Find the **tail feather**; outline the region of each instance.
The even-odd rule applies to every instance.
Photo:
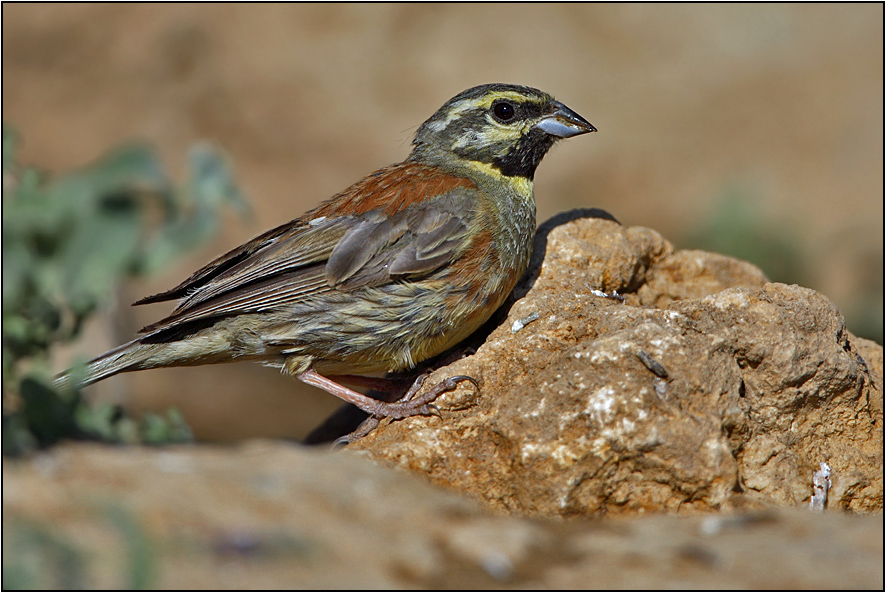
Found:
[[[54,380],[54,386],[59,389],[80,388],[87,386],[118,373],[137,370],[145,368],[146,357],[144,349],[139,338],[107,352],[89,362],[83,367],[71,369],[57,376]]]

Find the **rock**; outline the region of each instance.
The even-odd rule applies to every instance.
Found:
[[[697,517],[658,516],[560,521],[501,514],[409,474],[374,464],[347,451],[335,454],[278,442],[251,442],[238,446],[113,447],[68,443],[28,460],[3,463],[3,589],[397,589],[570,589],[663,588],[790,589],[882,589],[882,518],[791,510]]]
[[[469,495],[497,509],[552,516],[638,513],[648,511],[688,512],[805,504],[813,493],[812,476],[822,462],[830,464],[833,485],[827,508],[869,512],[883,508],[883,348],[849,334],[838,311],[826,298],[813,290],[769,282],[757,268],[729,257],[696,251],[677,251],[654,230],[636,227],[626,228],[594,211],[559,218],[541,227],[529,273],[515,293],[520,297],[476,352],[434,372],[427,385],[455,375],[468,375],[480,381],[479,394],[466,382],[437,401],[443,417],[416,417],[384,424],[349,448],[428,477],[432,482]],[[593,291],[617,291],[623,300],[599,296]]]

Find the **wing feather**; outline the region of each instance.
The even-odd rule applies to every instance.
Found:
[[[251,285],[190,307],[142,329],[140,333],[153,333],[196,321],[214,317],[224,317],[236,314],[252,313],[282,308],[289,304],[301,301],[308,297],[317,295],[332,289],[328,286],[321,266],[315,266],[310,269],[286,273]]]
[[[217,275],[200,289],[192,293],[180,303],[173,313],[179,312],[262,279],[306,266],[326,261],[332,251],[349,229],[359,222],[350,216],[326,221],[316,226],[305,225],[294,228],[292,233],[272,240],[235,265]]]
[[[476,186],[468,179],[431,169],[424,165],[406,162],[378,171],[302,217],[271,230],[218,258],[169,291],[143,299],[136,304],[181,298],[181,302],[168,317],[143,329],[144,333],[154,333],[208,318],[283,309],[299,301],[334,290],[347,291],[380,285],[405,278],[416,279],[426,276],[460,257],[467,248],[475,214],[472,204],[476,199]],[[334,216],[343,210],[348,216]]]

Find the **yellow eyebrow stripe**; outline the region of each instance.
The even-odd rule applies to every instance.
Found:
[[[534,102],[534,97],[527,97],[526,95],[511,91],[497,91],[495,92],[491,92],[476,101],[474,105],[485,108],[490,107],[496,101],[502,99],[507,99],[519,103]]]
[[[497,100],[507,99],[519,103],[533,102],[534,98],[512,91],[498,91],[488,93],[482,97],[474,99],[467,99],[454,103],[447,114],[447,119],[454,117],[469,109],[478,107],[485,109],[490,107]]]

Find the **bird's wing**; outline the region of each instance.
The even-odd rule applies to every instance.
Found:
[[[191,292],[172,313],[178,313],[215,298],[287,272],[295,272],[312,265],[325,262],[329,255],[342,238],[357,224],[358,220],[352,217],[343,217],[335,219],[326,219],[317,224],[293,221],[285,233],[272,239],[237,262],[213,273],[200,288]]]
[[[376,286],[396,280],[417,279],[426,276],[442,266],[455,260],[466,249],[472,212],[470,208],[471,194],[470,190],[456,190],[426,202],[409,206],[391,216],[378,220],[364,219],[350,230],[333,249],[326,265],[325,273],[329,284],[343,290],[366,286]]]
[[[132,305],[140,305],[184,298],[195,294],[203,287],[224,278],[230,280],[238,277],[240,273],[250,270],[256,258],[267,259],[263,254],[276,251],[275,246],[289,246],[292,240],[300,235],[309,225],[297,219],[270,230],[240,246],[220,256],[197,271],[179,285],[169,290],[143,298]],[[317,241],[303,250],[292,253],[289,262],[281,261],[282,266],[290,263],[294,265],[305,264],[325,259],[335,242],[330,246],[321,241]]]
[[[452,181],[449,192],[444,184],[434,188],[440,193],[431,196],[415,194],[423,189],[422,183],[402,183],[397,192],[401,199],[399,210],[389,215],[376,209],[345,216],[317,216],[329,203],[292,222],[272,230],[207,265],[178,287],[142,302],[150,302],[185,296],[169,317],[145,328],[142,332],[156,332],[202,319],[275,309],[329,290],[353,290],[359,287],[376,286],[398,279],[417,279],[430,273],[461,255],[466,248],[469,225],[476,189],[467,189],[461,178],[449,177]],[[364,198],[364,206],[373,202]]]

